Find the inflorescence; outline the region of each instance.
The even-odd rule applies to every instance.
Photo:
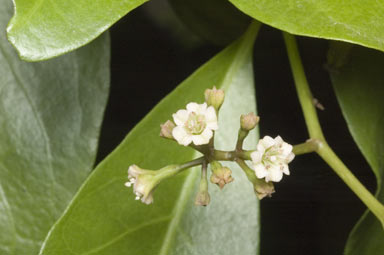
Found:
[[[273,182],[280,182],[284,174],[290,175],[288,164],[294,159],[293,147],[278,136],[274,138],[267,136],[259,140],[255,150],[243,150],[243,142],[249,132],[256,127],[260,118],[253,113],[241,115],[237,143],[234,151],[221,151],[215,149],[213,141],[215,132],[218,128],[218,115],[220,108],[224,101],[224,90],[214,88],[205,90],[205,102],[201,104],[193,102],[187,104],[186,109],[182,109],[173,114],[173,121],[169,120],[161,125],[160,137],[174,140],[183,146],[189,146],[202,153],[203,157],[194,160],[180,165],[170,165],[158,170],[144,170],[135,165],[128,166],[128,180],[124,186],[131,187],[132,185],[136,200],[140,200],[146,204],[151,204],[153,200],[153,191],[161,181],[177,174],[186,169],[196,166],[201,164],[201,178],[198,192],[194,204],[206,206],[210,203],[210,197],[208,191],[208,178],[207,173],[209,164],[211,170],[210,181],[223,189],[226,184],[234,181],[231,169],[222,165],[219,161],[234,161],[239,165],[253,185],[255,193],[259,199],[269,196],[275,192]],[[251,160],[252,168],[245,162]]]

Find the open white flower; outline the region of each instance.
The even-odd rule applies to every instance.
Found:
[[[290,175],[288,164],[293,160],[294,156],[292,150],[293,146],[285,142],[284,142],[280,136],[278,136],[274,139],[269,136],[265,136],[264,138],[259,140],[257,147],[255,151],[251,153],[251,157],[256,175],[259,179],[264,178],[266,182],[272,181],[274,182],[278,182],[283,178],[283,174]]]
[[[192,102],[187,105],[185,109],[180,110],[173,114],[173,119],[176,125],[176,126],[172,131],[172,135],[178,143],[182,145],[187,146],[192,142],[196,145],[208,144],[213,135],[213,131],[218,129],[217,117],[215,109],[211,106],[207,107],[207,103],[199,104]]]

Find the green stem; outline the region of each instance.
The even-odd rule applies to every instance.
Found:
[[[288,55],[293,74],[293,77],[295,82],[296,88],[301,106],[305,119],[306,125],[308,129],[310,137],[314,139],[325,140],[321,128],[318,118],[316,110],[313,104],[313,97],[311,92],[306,78],[301,60],[297,46],[295,38],[293,35],[287,33],[283,33]]]
[[[179,165],[178,168],[179,170],[183,170],[189,168],[199,165],[201,165],[205,162],[205,158],[203,157],[201,157],[193,160]]]
[[[195,166],[204,164],[205,160],[204,156],[182,164],[175,165],[171,165],[164,167],[159,170],[147,170],[147,172],[151,172],[157,176],[159,181],[163,179],[165,179],[175,175],[185,170]]]
[[[293,153],[296,155],[300,155],[317,151],[321,143],[318,140],[314,139],[309,139],[307,142],[293,146]]]
[[[361,200],[372,212],[380,221],[384,228],[384,207],[361,183],[343,163],[328,145],[321,129],[316,110],[313,104],[313,98],[305,75],[304,70],[299,53],[295,37],[292,35],[284,32],[283,34],[292,71],[298,96],[303,112],[306,124],[309,132],[310,138],[317,142],[317,147],[316,151],[348,186]],[[295,149],[300,151],[304,147],[298,147]]]
[[[236,151],[228,151],[214,150],[213,156],[214,160],[223,161],[234,161],[237,155],[236,156]]]
[[[257,178],[254,171],[250,168],[249,167],[244,161],[245,160],[240,159],[236,159],[236,162],[244,172],[246,175],[248,179],[251,183],[254,183],[260,180],[262,180]]]
[[[359,198],[372,212],[380,221],[384,229],[384,207],[365,187],[351,172],[338,157],[334,152],[329,146],[328,144],[323,144],[317,152],[327,163],[336,173],[351,189]]]
[[[238,137],[236,145],[236,151],[242,151],[244,141],[247,136],[248,136],[249,132],[250,131],[243,130],[241,127],[238,132]]]

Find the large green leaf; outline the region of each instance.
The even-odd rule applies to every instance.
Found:
[[[7,29],[10,42],[14,45],[22,58],[29,61],[36,61],[48,59],[68,52],[80,47],[88,43],[93,40],[130,11],[148,0],[86,0],[76,1],[65,0],[61,1],[53,0],[14,0],[15,9],[15,13]]]
[[[262,22],[277,28],[294,34],[322,38],[332,39],[350,42],[377,49],[384,51],[384,2],[375,0],[350,0],[346,1],[332,0],[307,0],[303,1],[291,0],[228,0],[245,13]]]
[[[384,74],[383,70],[384,62],[384,53],[359,47],[341,46],[334,45],[331,49],[330,54],[330,67],[336,69],[331,72],[331,76],[335,91],[350,131],[359,148],[373,170],[377,179],[377,190],[376,195],[381,202],[384,202],[384,191],[382,188],[382,182],[384,179],[384,128]],[[384,254],[384,232],[381,224],[373,214],[367,211],[355,227],[351,233],[345,250],[345,254],[352,255]]]
[[[55,60],[42,63],[27,63],[20,60],[13,48],[4,37],[0,38],[0,181],[0,255],[33,255],[38,253],[40,246],[52,225],[59,217],[93,166],[101,122],[108,95],[109,73],[109,40],[107,36],[103,37],[81,50]],[[12,3],[8,0],[0,0],[0,30],[5,31],[6,25],[13,12]]]
[[[125,139],[94,171],[85,183],[63,216],[55,225],[48,236],[41,251],[40,255],[94,254],[101,255],[136,255],[171,254],[175,255],[190,254],[208,255],[213,254],[234,254],[253,255],[257,253],[258,241],[258,204],[251,185],[238,167],[232,164],[235,181],[220,191],[217,186],[210,185],[212,203],[205,208],[193,206],[193,202],[200,173],[198,168],[191,169],[160,184],[154,195],[154,204],[148,206],[135,200],[131,189],[124,187],[127,176],[128,165],[135,164],[150,169],[158,169],[168,164],[179,163],[196,158],[197,154],[189,148],[179,146],[175,142],[161,139],[159,135],[159,125],[171,117],[171,114],[182,108],[190,101],[202,102],[204,90],[215,85],[226,90],[227,97],[220,114],[220,127],[215,142],[221,149],[234,149],[239,123],[239,114],[243,112],[255,111],[255,101],[252,64],[252,50],[253,42],[259,26],[255,23],[247,32],[244,37],[226,49],[204,65],[181,84],[155,107],[129,134]],[[256,138],[254,133],[248,141],[255,146]]]

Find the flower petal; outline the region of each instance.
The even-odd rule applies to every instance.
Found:
[[[192,141],[195,145],[199,145],[206,144],[210,141],[208,140],[201,135],[193,135],[192,137]]]
[[[137,178],[139,175],[141,171],[141,169],[136,165],[131,165],[128,169],[128,177],[131,178]]]
[[[199,104],[198,104],[194,102],[190,102],[192,103],[188,103],[186,107],[186,108],[188,112],[189,113],[193,112],[198,113],[198,112],[200,108]]]
[[[199,108],[197,110],[197,114],[201,114],[204,115],[206,111],[208,106],[207,107],[207,103],[204,102],[203,104],[199,104]]]
[[[200,135],[194,135],[192,138],[194,144],[197,145],[208,144],[213,135],[213,133],[210,129],[206,128]]]
[[[251,156],[250,154],[253,163],[256,164],[260,163],[262,159],[263,154],[264,153],[259,151],[255,151],[251,153]]]
[[[153,203],[153,197],[152,193],[148,194],[147,196],[143,196],[141,199],[142,202],[148,205],[149,204]]]
[[[137,195],[143,196],[145,192],[145,186],[139,179],[134,185],[134,193]]]
[[[279,167],[277,166],[275,166],[271,165],[273,166],[269,169],[268,170],[268,176],[267,174],[266,179],[267,183],[269,181],[277,182],[281,181],[282,177],[283,177],[283,173]]]
[[[285,161],[287,164],[291,162],[295,157],[295,154],[291,152],[292,153],[288,154],[288,155],[285,160]]]
[[[280,136],[276,136],[274,140],[275,140],[276,145],[279,145],[283,143],[284,142],[282,138]]]
[[[260,139],[257,145],[256,150],[263,154],[264,154],[265,150],[265,148]]]
[[[282,164],[284,165],[280,166],[280,168],[284,174],[289,175],[290,175],[290,173],[289,168],[287,164]]]
[[[205,116],[207,127],[211,129],[212,130],[217,130],[218,128],[217,117],[215,109],[211,106],[209,107],[208,107],[205,113]]]
[[[282,150],[281,154],[285,156],[287,156],[292,152],[293,146],[285,142],[283,142],[281,146],[281,152]]]
[[[172,135],[178,143],[185,146],[189,145],[192,141],[192,136],[186,132],[185,128],[182,126],[176,126],[172,131]]]
[[[177,126],[181,126],[185,124],[187,122],[189,115],[188,111],[184,109],[180,110],[179,110],[174,114],[172,115],[175,123]]]
[[[259,143],[261,143],[265,149],[267,149],[275,145],[275,141],[272,137],[268,136],[265,136],[264,138],[259,141]]]
[[[268,171],[267,170],[263,164],[259,163],[260,164],[255,164],[254,167],[255,173],[257,177],[258,178],[260,179],[266,177],[268,175]]]

